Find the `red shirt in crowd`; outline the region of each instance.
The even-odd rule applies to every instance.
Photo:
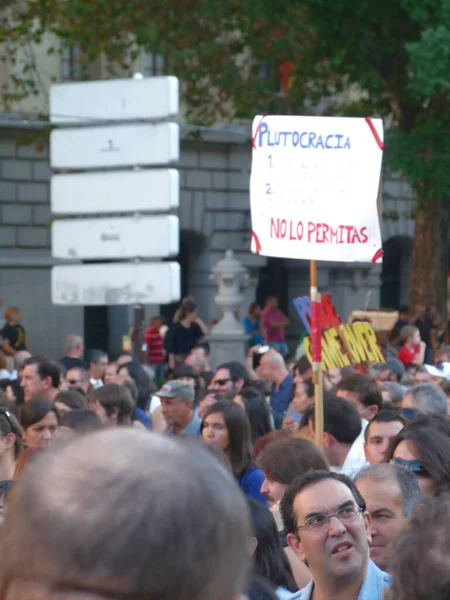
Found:
[[[411,352],[406,346],[402,346],[398,353],[398,358],[402,363],[403,365],[407,365],[412,364],[415,359],[418,355],[420,350],[419,346],[415,346]]]
[[[262,317],[264,333],[264,339],[266,343],[275,342],[285,342],[285,333],[284,328],[272,328],[270,324],[273,322],[281,321],[286,317],[279,309],[275,309],[265,308],[262,313]]]
[[[163,341],[162,337],[159,332],[157,328],[150,327],[145,334],[145,341],[147,345],[147,357],[148,363],[153,365],[160,364],[164,363],[164,348]]]

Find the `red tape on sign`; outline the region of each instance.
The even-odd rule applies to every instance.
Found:
[[[322,359],[321,334],[322,336],[321,315],[321,302],[311,302],[311,337],[310,337],[312,349],[312,363],[320,363]]]
[[[260,121],[256,128],[255,133],[252,139],[252,148],[255,149],[256,149],[256,139],[260,128],[264,118],[264,116],[262,116]]]
[[[374,137],[377,144],[381,150],[384,150],[385,146],[383,142],[381,140],[374,126],[370,117],[366,117],[365,119]]]

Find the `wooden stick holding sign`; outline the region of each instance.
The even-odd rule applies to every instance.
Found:
[[[323,448],[324,443],[323,436],[324,423],[323,402],[323,389],[322,352],[321,337],[322,333],[321,314],[321,296],[317,288],[317,264],[315,260],[310,260],[310,289],[311,311],[311,335],[312,357],[312,367],[314,388],[315,406],[315,417],[314,421],[315,429],[315,443],[319,448]]]

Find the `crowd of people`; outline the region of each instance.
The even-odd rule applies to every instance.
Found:
[[[232,361],[210,367],[206,325],[199,319],[195,303],[190,298],[182,302],[173,324],[167,328],[160,317],[153,318],[146,335],[148,364],[141,364],[127,351],[112,361],[104,350],[85,350],[82,336],[74,334],[67,338],[65,356],[56,359],[31,353],[18,309],[6,310],[0,365],[0,594],[1,600],[161,600],[262,599],[341,600],[445,600],[450,588],[449,552],[450,450],[450,348],[441,345],[424,366],[427,349],[417,335],[417,324],[403,321],[398,345],[379,339],[387,362],[348,367],[324,372],[323,439],[317,437],[311,365],[306,356],[291,360],[283,334],[288,321],[271,297],[262,311],[254,304],[245,323],[252,337],[246,364]]]

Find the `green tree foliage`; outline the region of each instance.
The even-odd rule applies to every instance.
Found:
[[[232,119],[248,119],[259,113],[314,114],[319,106],[322,113],[358,116],[382,116],[388,126],[385,158],[392,168],[403,173],[417,197],[417,224],[431,229],[434,248],[418,248],[426,240],[419,230],[414,251],[411,300],[414,305],[433,303],[444,313],[448,228],[450,221],[450,0],[239,0],[14,0],[1,0],[3,8],[0,19],[0,38],[8,59],[16,60],[19,49],[28,43],[40,41],[44,33],[51,32],[63,40],[65,46],[82,48],[82,66],[87,74],[88,65],[100,57],[107,57],[111,76],[129,71],[138,53],[143,51],[164,55],[168,72],[177,75],[183,83],[189,122],[205,124]],[[12,86],[3,92],[6,101],[34,92],[33,64],[25,64],[23,75],[11,81]],[[291,68],[287,94],[280,87],[280,64]]]

